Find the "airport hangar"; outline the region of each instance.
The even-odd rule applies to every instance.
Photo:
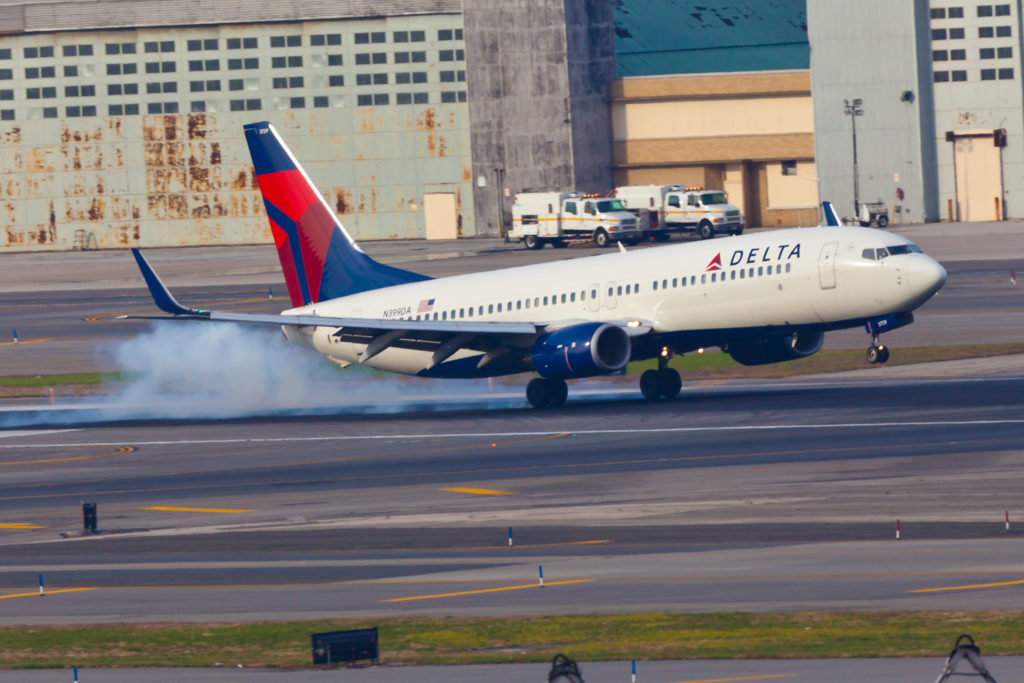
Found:
[[[819,188],[852,215],[850,117],[843,115],[840,95],[863,99],[859,136],[861,200],[890,199],[898,186],[905,189],[900,216],[910,221],[943,218],[935,208],[958,192],[975,194],[955,204],[962,219],[982,218],[975,196],[993,193],[965,161],[956,170],[971,181],[954,182],[952,149],[982,149],[974,120],[1008,117],[994,105],[960,125],[931,124],[931,61],[922,27],[943,20],[922,0],[903,13],[877,0],[888,31],[871,43],[869,15],[834,3],[806,8],[804,0],[786,0],[766,7],[724,2],[703,3],[701,11],[685,11],[672,2],[587,2],[579,0],[510,3],[497,0],[247,4],[244,16],[225,2],[171,8],[154,0],[94,0],[79,3],[13,1],[0,4],[0,217],[4,224],[0,251],[264,243],[271,240],[239,127],[266,118],[277,126],[348,228],[360,239],[447,238],[499,235],[515,193],[529,189],[603,190],[622,184],[679,183],[725,188],[753,226],[816,224]],[[1003,215],[1014,215],[1011,149],[1020,148],[1020,96],[998,153]],[[958,79],[940,108],[946,119],[974,94]],[[859,41],[899,52],[858,61],[842,56]],[[951,157],[930,176],[928,163],[944,151]],[[913,35],[915,50],[887,37]],[[941,139],[945,128],[954,131],[954,146]],[[1017,3],[1009,16],[1019,22]]]

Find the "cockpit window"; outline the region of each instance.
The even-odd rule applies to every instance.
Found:
[[[891,246],[887,248],[890,255],[898,255],[912,253],[921,253],[921,250],[915,244],[905,244],[903,245]]]
[[[887,248],[879,248],[875,250],[876,254],[876,259],[881,260],[885,258],[890,255]]]
[[[875,260],[875,250],[871,248],[862,250],[862,258],[869,260]]]

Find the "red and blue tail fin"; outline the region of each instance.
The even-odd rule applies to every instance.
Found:
[[[425,276],[378,263],[364,253],[344,228],[271,124],[267,121],[244,125],[246,138],[292,303],[299,306],[379,288],[431,279]]]

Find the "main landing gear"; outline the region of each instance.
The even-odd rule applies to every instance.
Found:
[[[681,391],[682,381],[680,375],[675,369],[666,366],[673,354],[666,346],[659,355],[658,370],[648,370],[642,373],[639,384],[641,392],[647,400],[674,399]]]
[[[889,348],[879,343],[879,335],[875,332],[872,336],[872,345],[867,349],[866,356],[869,363],[874,364],[884,364],[889,360],[890,354]]]
[[[534,378],[527,384],[526,396],[529,403],[536,408],[554,408],[562,406],[567,398],[568,391],[566,382],[562,379],[546,378]]]

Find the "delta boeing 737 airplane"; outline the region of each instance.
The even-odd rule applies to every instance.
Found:
[[[169,315],[148,317],[280,326],[288,340],[346,364],[360,364],[381,370],[433,378],[470,378],[537,372],[525,389],[528,402],[539,409],[561,406],[567,399],[567,380],[623,372],[630,360],[658,358],[658,369],[641,373],[640,392],[650,400],[675,398],[682,388],[679,373],[666,365],[673,355],[718,346],[743,365],[760,365],[811,356],[821,348],[826,331],[863,326],[871,338],[868,361],[884,364],[890,351],[879,343],[879,334],[912,323],[914,311],[939,290],[947,279],[944,268],[905,238],[879,230],[842,226],[829,202],[824,203],[828,226],[777,230],[720,239],[614,253],[435,279],[378,263],[362,251],[337,218],[271,124],[263,122],[243,126],[293,308],[276,315],[223,312],[186,308],[176,301],[138,250],[132,250],[157,306]]]

